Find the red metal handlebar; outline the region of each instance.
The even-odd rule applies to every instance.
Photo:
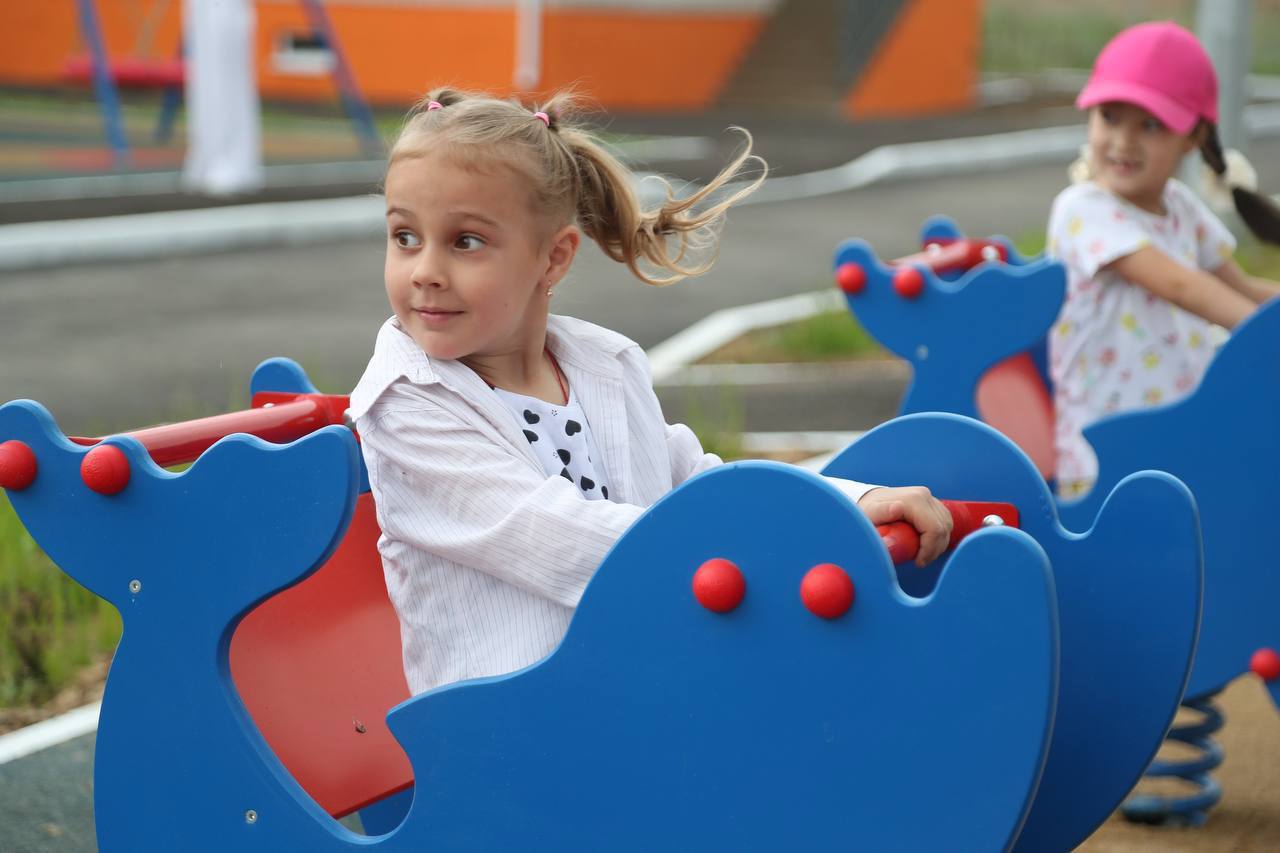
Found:
[[[1008,261],[1008,249],[1003,245],[993,241],[966,239],[947,241],[941,239],[928,241],[925,251],[891,261],[894,266],[924,266],[932,270],[934,274],[969,269],[988,260]]]
[[[251,409],[182,422],[146,428],[126,433],[143,445],[156,463],[162,467],[192,462],[216,442],[230,434],[245,433],[275,443],[291,442],[326,426],[343,424],[350,397],[339,395],[275,393],[264,392],[254,396]],[[1012,504],[943,500],[943,504],[952,515],[953,528],[949,547],[953,547],[963,538],[982,526],[986,517],[998,516],[1004,525],[1018,527],[1018,511]],[[895,565],[914,559],[919,549],[919,534],[910,523],[899,521],[876,527]],[[97,445],[101,438],[71,437],[71,441],[84,446]]]
[[[942,500],[952,517],[953,525],[948,548],[954,548],[962,539],[983,526],[986,518],[994,516],[999,518],[1001,524],[1016,528],[1019,524],[1018,510],[1012,504],[1000,503]],[[890,554],[891,561],[896,565],[913,560],[918,553],[920,542],[918,532],[909,522],[899,521],[877,526],[877,530]]]
[[[317,394],[262,393],[254,396],[253,408],[194,420],[152,427],[126,433],[144,446],[157,464],[163,467],[190,462],[223,437],[237,433],[246,433],[274,443],[285,443],[296,440],[325,426],[343,424],[349,398],[345,396]],[[71,437],[71,442],[90,447],[100,442],[100,438]]]

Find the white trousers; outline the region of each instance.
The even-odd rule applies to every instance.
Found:
[[[252,0],[184,0],[184,31],[186,42],[186,98],[188,142],[182,182],[189,191],[213,195],[227,195],[254,191],[262,186],[263,180],[259,102],[255,64],[255,16]]]

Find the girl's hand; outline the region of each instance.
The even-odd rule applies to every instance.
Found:
[[[879,487],[867,492],[858,502],[858,506],[874,526],[897,521],[905,521],[913,526],[920,535],[920,546],[915,562],[917,566],[923,567],[943,553],[948,546],[952,529],[952,518],[950,512],[923,486],[905,487]]]

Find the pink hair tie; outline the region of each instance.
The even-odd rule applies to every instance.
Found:
[[[442,109],[442,104],[437,101],[432,100],[428,103],[427,107],[427,111],[432,111]]]
[[[541,121],[549,128],[549,117],[547,113],[543,111],[537,111],[532,114],[535,118]]]

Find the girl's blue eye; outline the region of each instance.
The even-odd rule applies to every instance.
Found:
[[[415,248],[419,246],[420,242],[416,235],[409,231],[401,230],[393,233],[393,238],[397,245],[402,248]]]
[[[485,245],[482,239],[474,235],[467,234],[459,237],[456,242],[456,246],[461,249],[468,251],[477,250]]]

